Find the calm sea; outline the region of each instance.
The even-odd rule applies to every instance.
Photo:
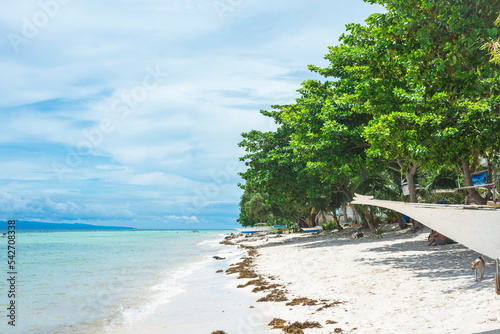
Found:
[[[103,333],[118,326],[140,320],[186,288],[181,282],[190,272],[208,264],[212,256],[224,246],[218,244],[223,234],[232,231],[202,231],[198,232],[164,230],[148,231],[56,231],[18,232],[16,236],[15,315],[15,327],[8,325],[8,308],[12,299],[7,296],[10,290],[7,245],[8,238],[0,238],[0,305],[0,333]]]

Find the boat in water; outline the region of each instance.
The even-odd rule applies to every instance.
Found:
[[[428,227],[450,238],[475,251],[495,260],[500,259],[500,207],[487,205],[459,205],[443,204],[409,203],[373,199],[373,196],[365,196],[357,194],[351,203],[354,204],[377,206],[393,210],[408,216],[414,219]]]
[[[253,227],[245,228],[235,228],[241,233],[248,234],[250,233],[267,232],[273,229],[273,227],[268,225],[264,223],[257,223],[259,224],[255,224]]]

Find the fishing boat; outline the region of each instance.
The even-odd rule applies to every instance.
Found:
[[[264,223],[257,223],[259,224],[255,224],[253,227],[247,228],[235,228],[241,233],[248,234],[250,233],[267,232],[273,229],[273,227],[268,225]]]
[[[500,259],[500,207],[487,205],[461,205],[439,204],[415,203],[408,203],[374,199],[373,196],[366,196],[357,194],[351,203],[354,204],[377,206],[393,210],[408,216],[412,218],[443,235],[448,237],[477,252],[496,260]]]
[[[320,226],[314,226],[316,227],[306,228],[301,228],[305,233],[309,233],[320,232],[322,231],[322,227]]]

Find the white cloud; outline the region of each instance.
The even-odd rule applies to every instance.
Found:
[[[201,221],[195,216],[178,216],[172,215],[170,216],[169,216],[164,217],[168,220],[181,221],[179,222],[192,223],[194,222],[197,223]]]
[[[345,22],[358,22],[372,11],[361,1],[261,1],[231,2],[232,10],[219,14],[211,1],[193,0],[165,1],[113,0],[104,2],[92,0],[84,2],[70,1],[58,8],[56,13],[15,51],[6,39],[0,41],[0,70],[7,79],[0,83],[0,108],[4,109],[0,126],[0,169],[2,186],[10,191],[0,196],[3,213],[24,213],[34,219],[46,216],[53,220],[80,216],[92,219],[142,221],[179,217],[206,222],[209,216],[237,217],[237,204],[241,192],[236,186],[238,179],[237,172],[245,168],[238,162],[240,133],[254,129],[269,130],[275,128],[273,122],[258,113],[258,109],[269,109],[271,105],[292,103],[301,80],[314,76],[306,71],[307,64],[321,62],[328,45],[335,44]],[[6,32],[22,34],[26,19],[32,21],[42,9],[40,4],[60,0],[43,0],[39,2],[9,2],[0,14],[0,21]],[[162,80],[147,80],[150,68],[161,68]],[[62,177],[52,170],[55,162],[64,168]],[[124,114],[128,102],[135,93],[129,113]],[[108,121],[108,131],[102,131],[102,122]],[[86,144],[90,151],[84,154]]]

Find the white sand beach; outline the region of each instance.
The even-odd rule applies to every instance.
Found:
[[[219,254],[228,257],[222,261],[213,260],[212,264],[196,271],[184,280],[187,290],[173,298],[141,321],[114,329],[112,333],[184,334],[209,333],[220,329],[228,334],[283,334],[282,329],[272,329],[268,324],[274,317],[290,322],[317,322],[323,327],[303,329],[305,333],[500,333],[500,296],[496,295],[494,287],[494,262],[487,258],[485,277],[482,282],[476,282],[470,262],[480,255],[458,244],[427,247],[428,228],[417,234],[409,234],[394,225],[384,225],[383,239],[374,239],[367,230],[364,237],[354,240],[351,236],[355,229],[347,229],[343,232],[323,235],[298,234],[279,237],[267,236],[263,238],[237,237],[230,242],[254,247],[257,252],[250,258],[253,262],[249,268],[269,284],[279,284],[283,286],[278,288],[288,300],[284,302],[256,302],[273,290],[252,292],[256,285],[238,288],[253,279],[237,279],[238,274],[215,273],[221,269],[225,270],[240,262],[241,250],[229,245]],[[308,298],[313,305],[285,305],[297,298]]]
[[[269,304],[274,317],[293,322],[318,321],[324,328],[303,329],[305,333],[332,333],[336,332],[353,333],[500,333],[500,296],[496,295],[494,287],[494,262],[487,258],[485,276],[483,282],[476,282],[470,262],[480,255],[458,244],[439,246],[427,246],[428,228],[417,234],[408,234],[394,225],[383,225],[386,232],[381,239],[366,237],[355,239],[351,238],[352,229],[343,233],[313,236],[286,236],[282,238],[245,242],[246,245],[256,247],[259,255],[255,258],[255,271],[264,277],[274,276],[273,282],[285,285],[287,299],[306,297],[310,299],[344,302],[319,311],[321,304],[310,306],[286,306],[285,302],[269,302],[256,304]],[[255,299],[265,296],[267,292],[258,292]],[[281,329],[274,329],[270,333],[281,333]],[[251,292],[252,286],[243,288]],[[335,323],[327,325],[327,319]]]

